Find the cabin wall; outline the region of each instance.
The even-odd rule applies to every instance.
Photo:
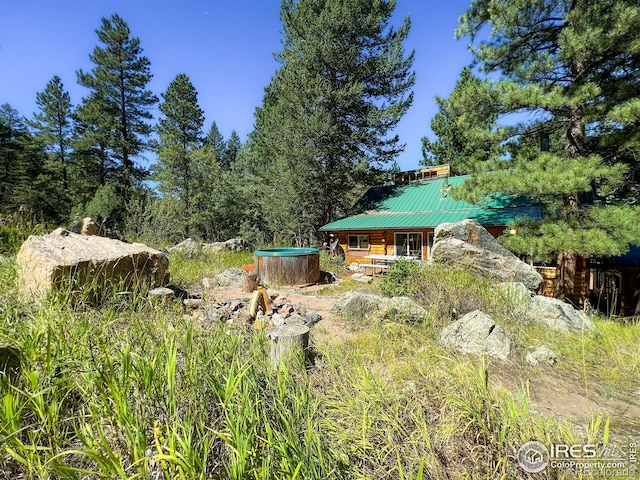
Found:
[[[423,242],[422,251],[422,259],[426,261],[429,257],[429,242],[432,238],[434,231],[433,227],[426,229],[400,229],[378,230],[344,231],[336,233],[341,247],[345,254],[345,261],[348,265],[354,262],[361,263],[371,263],[371,259],[362,258],[369,255],[393,255],[395,252],[394,238],[396,233],[421,233]],[[369,245],[367,249],[350,249],[348,245],[348,239],[349,235],[367,235],[369,238]],[[500,226],[496,227],[485,227],[490,234],[497,238],[504,233],[504,227]]]
[[[354,262],[361,263],[371,263],[371,260],[363,257],[370,255],[395,255],[395,249],[394,238],[396,233],[422,233],[422,259],[425,260],[429,258],[429,250],[428,241],[433,233],[433,229],[399,229],[397,230],[340,231],[336,234],[339,240],[339,243],[345,255],[345,261],[348,265]],[[349,235],[367,235],[369,238],[369,245],[367,249],[350,249],[348,239]]]

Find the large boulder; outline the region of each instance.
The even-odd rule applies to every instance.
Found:
[[[233,267],[219,273],[214,277],[215,281],[215,286],[219,286],[224,287],[228,286],[235,287],[242,287],[242,277],[244,272],[241,268]]]
[[[381,312],[382,318],[397,321],[403,321],[409,323],[421,323],[429,319],[429,312],[420,305],[408,297],[392,297],[388,299],[385,299]]]
[[[92,292],[92,298],[97,300],[103,296],[107,290],[116,287],[128,289],[134,286],[151,288],[165,285],[169,282],[168,261],[166,254],[139,243],[128,243],[100,236],[89,236],[73,233],[63,229],[58,229],[48,235],[30,236],[22,245],[16,257],[16,262],[18,269],[18,284],[21,295],[28,299],[34,299],[52,291],[67,293],[74,295]]]
[[[368,292],[353,291],[348,293],[333,307],[332,312],[345,318],[350,319],[362,320],[366,318],[375,321],[400,321],[410,323],[421,323],[428,320],[429,315],[427,311],[421,306],[408,297],[395,297],[387,298]]]
[[[554,330],[565,332],[572,330],[592,330],[595,326],[586,313],[573,307],[573,306],[558,299],[532,294],[523,283],[504,282],[496,285],[496,292],[509,304],[512,317],[517,321],[528,323],[537,323]]]
[[[572,330],[583,330],[588,331],[594,329],[594,324],[584,312],[575,308],[571,305],[560,300],[539,295],[536,295],[531,299],[532,307],[528,315],[530,320],[555,330],[565,332]]]
[[[557,361],[557,356],[555,352],[546,345],[542,345],[528,352],[525,357],[526,362],[531,365],[535,366],[541,363],[545,363],[551,365],[555,364]]]
[[[192,258],[202,251],[202,245],[191,238],[188,238],[173,246],[168,248],[167,251],[171,253],[178,253],[182,254],[188,258]]]
[[[488,277],[501,281],[522,282],[529,290],[536,290],[542,281],[542,277],[533,267],[522,261],[504,247],[476,221],[468,219],[457,223],[445,223],[436,227],[434,234],[434,242],[431,252],[431,262],[461,266],[466,267]]]
[[[253,248],[249,242],[244,239],[240,238],[235,238],[222,242],[216,242],[202,245],[202,250],[206,252],[215,253],[224,251],[239,252],[248,251],[252,251]]]
[[[375,314],[384,302],[384,298],[368,292],[351,291],[340,301],[334,305],[331,312],[344,318],[362,320]]]
[[[478,310],[475,310],[467,314],[460,319],[447,326],[441,331],[440,336],[441,343],[446,346],[465,353],[486,354],[503,360],[508,358],[511,348],[511,342],[504,329],[495,323],[491,317]]]

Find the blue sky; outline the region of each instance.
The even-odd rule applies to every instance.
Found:
[[[234,128],[244,141],[253,128],[255,108],[261,104],[264,89],[279,66],[272,56],[281,49],[281,25],[279,17],[279,0],[185,0],[181,1],[149,0],[0,0],[0,104],[7,103],[29,118],[36,110],[35,98],[55,74],[61,78],[76,106],[88,92],[76,84],[76,70],[92,70],[89,55],[99,43],[95,32],[100,26],[102,18],[117,13],[128,23],[133,36],[140,38],[143,52],[150,60],[154,77],[149,87],[159,97],[179,72],[187,74],[198,92],[199,104],[206,114],[205,132],[214,120],[226,139]],[[452,90],[462,68],[470,62],[465,40],[454,40],[454,31],[459,17],[469,5],[470,0],[398,0],[394,20],[396,27],[408,13],[412,22],[411,33],[405,46],[407,51],[416,50],[414,69],[417,75],[414,103],[395,131],[407,148],[397,159],[403,170],[419,168],[422,136],[431,136],[430,120],[437,111],[435,95],[446,96]]]

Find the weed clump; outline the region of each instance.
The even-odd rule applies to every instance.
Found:
[[[326,250],[320,250],[320,271],[330,272],[336,274],[342,273],[346,270],[345,266],[345,262],[343,258],[337,255],[330,255]]]
[[[431,317],[436,324],[446,324],[454,317],[463,315],[471,311],[478,309],[490,315],[503,315],[507,307],[501,296],[494,295],[494,282],[466,269],[436,264],[423,264],[410,260],[400,260],[392,265],[380,283],[380,289],[385,295],[394,296],[407,295],[429,310]]]

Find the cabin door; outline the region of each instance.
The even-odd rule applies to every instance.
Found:
[[[414,257],[419,260],[422,260],[423,237],[421,232],[413,233],[394,233],[395,254],[399,256],[409,256]]]

